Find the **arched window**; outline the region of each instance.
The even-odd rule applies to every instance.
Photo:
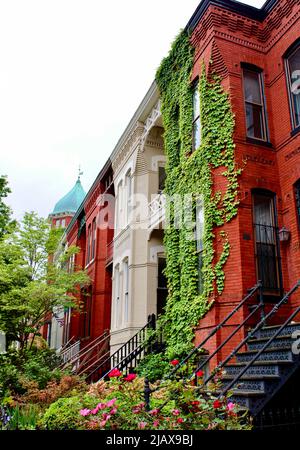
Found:
[[[289,93],[290,101],[290,105],[293,129],[294,129],[300,126],[300,40],[298,40],[288,51],[285,56],[285,62]]]

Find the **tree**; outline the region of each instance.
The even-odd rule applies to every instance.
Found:
[[[80,304],[76,296],[82,287],[89,283],[89,278],[84,270],[68,271],[68,262],[72,255],[80,250],[76,247],[71,247],[54,262],[53,258],[49,258],[49,253],[54,251],[61,237],[62,230],[51,230],[47,221],[33,212],[25,214],[21,224],[15,227],[14,231],[4,237],[0,242],[0,329],[5,332],[8,341],[18,341],[20,345],[20,350],[25,351],[38,334],[55,307],[71,307],[80,309]]]
[[[8,185],[7,178],[7,177],[2,175],[1,177],[0,175],[0,239],[7,233],[8,233],[11,228],[15,223],[15,221],[11,220],[11,209],[4,203],[3,199],[6,198],[11,191]]]

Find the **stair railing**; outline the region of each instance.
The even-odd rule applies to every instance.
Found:
[[[105,330],[103,334],[95,339],[84,347],[83,349],[76,354],[74,358],[67,362],[66,364],[64,363],[59,366],[59,368],[65,369],[66,367],[73,366],[78,363],[81,364],[87,359],[93,350],[103,342],[108,339],[109,335],[109,331]]]
[[[184,365],[189,361],[191,357],[209,341],[223,326],[227,323],[256,292],[260,291],[260,300],[258,304],[254,309],[247,317],[230,336],[230,339],[226,339],[226,342],[222,343],[214,353],[200,365],[197,368],[193,373],[191,377],[192,378],[196,372],[206,365],[209,360],[231,339],[260,308],[263,312],[264,307],[262,291],[263,287],[261,281],[258,282],[240,302],[208,335],[205,339],[200,342],[180,363],[175,367],[165,379],[169,379]]]
[[[293,319],[300,311],[300,306],[295,309],[295,310],[266,343],[255,355],[248,363],[225,388],[220,395],[219,398],[225,395],[241,378],[247,371],[258,359],[263,353],[273,342],[282,331]],[[283,298],[259,323],[243,341],[243,342],[238,345],[228,358],[226,358],[225,363],[229,361],[248,340],[255,335],[256,332],[260,330],[265,323],[267,319],[271,317],[276,314],[282,305],[287,302],[289,298],[300,286],[300,279],[294,286]]]
[[[218,348],[212,355],[205,359],[205,361],[201,363],[189,378],[192,378],[198,370],[205,366],[218,351],[223,348],[226,343],[236,334],[259,309],[261,309],[261,317],[264,317],[264,311],[263,288],[262,282],[258,280],[258,283],[250,289],[248,293],[230,313],[200,342],[169,374],[162,379],[160,385],[154,389],[150,389],[147,377],[145,380],[144,393],[146,408],[150,409],[150,395],[155,392],[161,389],[163,382],[169,380],[181,368],[186,364],[195,353],[202,349],[205,344],[232,318],[247,302],[256,292],[259,292],[259,302],[254,309],[240,325],[234,331]],[[164,404],[158,409],[161,409],[166,405]],[[196,384],[197,382],[197,376],[196,378]]]
[[[150,329],[155,329],[156,325],[156,321],[154,313],[148,317],[148,321],[146,325],[142,328],[131,338],[117,350],[117,351],[110,355],[90,373],[90,376],[94,375],[96,372],[100,372],[100,379],[104,379],[113,369],[126,368],[127,371],[131,363],[130,369],[132,369],[135,365],[132,364],[136,358],[138,356],[144,351],[146,350],[147,345],[147,331]]]

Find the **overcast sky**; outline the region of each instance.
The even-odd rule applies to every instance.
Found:
[[[18,219],[27,211],[34,210],[46,217],[56,202],[72,188],[77,178],[79,163],[83,169],[82,185],[88,190],[108,157],[153,80],[161,59],[166,55],[174,38],[185,25],[198,5],[200,0],[114,0],[0,0],[0,174],[7,174],[13,192],[8,201]],[[260,8],[264,0],[246,0],[243,2]]]

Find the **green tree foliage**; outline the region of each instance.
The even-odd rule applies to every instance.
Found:
[[[57,248],[61,235],[61,231],[51,230],[47,221],[33,212],[25,214],[23,220],[11,233],[6,235],[0,242],[0,329],[5,332],[8,341],[19,341],[21,352],[31,347],[35,336],[39,335],[39,331],[49,315],[57,307],[70,307],[79,308],[79,303],[75,295],[82,286],[88,284],[89,278],[83,270],[68,271],[68,262],[71,256],[80,250],[72,246],[57,259],[49,258],[49,254]]]
[[[5,199],[11,191],[8,185],[7,178],[7,177],[2,175],[1,177],[0,175],[0,239],[8,232],[15,223],[15,221],[11,220],[11,209],[5,203],[3,199]]]

